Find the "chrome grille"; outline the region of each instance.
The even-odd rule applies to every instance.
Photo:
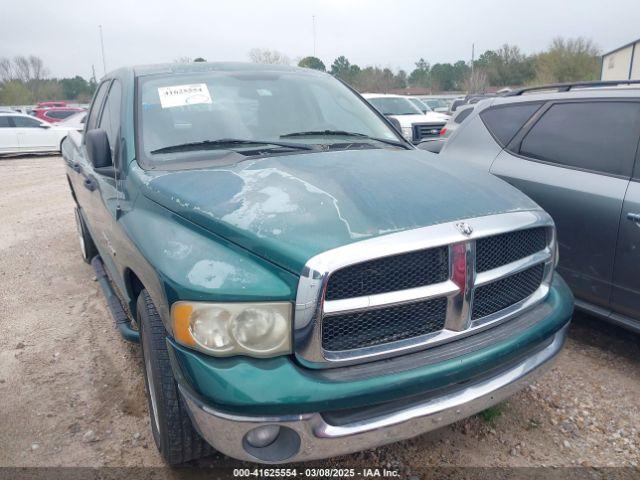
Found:
[[[325,300],[335,300],[407,289],[445,281],[448,277],[448,247],[443,247],[435,248],[386,257],[369,261],[346,267],[337,271],[330,276],[325,296]]]
[[[493,236],[481,239],[476,242],[476,272],[482,272],[487,271],[507,264],[531,255],[544,249],[547,243],[546,234],[547,229],[543,227],[527,229]]]
[[[555,232],[551,218],[542,211],[524,211],[476,218],[386,235],[343,246],[318,255],[307,262],[299,284],[296,305],[294,341],[298,358],[306,364],[319,368],[347,364],[408,352],[451,341],[474,330],[497,324],[544,299],[549,290],[553,272]]]
[[[445,297],[437,299],[382,308],[348,313],[340,315],[326,316],[323,321],[322,334],[322,343],[325,350],[332,351],[337,351],[357,349],[393,342],[423,335],[442,330],[444,326],[447,302]]]
[[[535,292],[543,281],[544,267],[541,263],[528,269],[494,282],[476,288],[473,297],[473,306],[472,321],[477,319],[493,314],[502,310],[525,299]]]
[[[431,124],[413,124],[413,141],[419,141],[425,138],[431,138],[439,136],[442,129],[445,125],[445,123],[435,123]]]

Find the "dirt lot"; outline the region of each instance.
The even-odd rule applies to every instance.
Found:
[[[0,160],[0,466],[162,466],[151,437],[137,346],[124,342],[116,331],[90,267],[81,261],[75,233],[72,205],[60,157],[29,157]],[[390,465],[410,474],[429,466],[562,466],[581,465],[604,466],[636,466],[640,460],[640,346],[639,337],[581,316],[574,319],[568,344],[553,370],[538,383],[490,412],[399,444],[326,462],[335,466],[347,462],[362,465]],[[201,463],[209,466],[213,460],[235,467],[238,463],[219,456]]]

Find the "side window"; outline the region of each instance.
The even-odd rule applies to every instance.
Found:
[[[13,125],[10,121],[10,120],[9,116],[0,116],[0,128],[9,128],[13,127]]]
[[[503,147],[508,144],[527,121],[540,107],[542,103],[528,103],[526,104],[516,104],[505,106],[499,106],[485,110],[480,115],[486,126],[489,130]]]
[[[42,124],[41,122],[33,118],[20,116],[12,117],[15,126],[21,128],[39,128]]]
[[[632,171],[640,134],[640,103],[628,102],[582,102],[580,103],[561,103],[553,105],[532,128],[522,141],[520,151],[522,155],[571,167],[575,167],[615,175],[630,176]]]
[[[105,80],[107,81],[102,82],[98,88],[94,97],[91,107],[91,109],[88,114],[87,125],[87,130],[91,130],[97,128],[98,116],[100,112],[100,108],[106,95],[110,82],[110,80]]]
[[[456,117],[455,115],[454,121],[457,125],[461,123],[473,112],[474,108],[469,108],[462,110]]]
[[[106,98],[105,104],[98,128],[100,128],[106,131],[112,151],[115,148],[120,118],[121,102],[121,94],[122,92],[120,83],[118,80],[114,80]]]

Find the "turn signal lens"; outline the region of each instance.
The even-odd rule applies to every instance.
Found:
[[[287,302],[261,303],[220,303],[184,302],[174,303],[171,311],[174,336],[177,342],[215,356],[226,356],[242,354],[259,357],[266,357],[290,353],[291,349],[291,304]]]

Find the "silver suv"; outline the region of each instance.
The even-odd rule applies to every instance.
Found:
[[[577,307],[640,333],[640,82],[622,81],[553,85],[514,91],[505,96],[482,101],[452,135],[440,152],[448,162],[459,159],[490,172],[514,185],[533,199],[554,218],[557,227],[560,259],[559,270],[574,292]]]

